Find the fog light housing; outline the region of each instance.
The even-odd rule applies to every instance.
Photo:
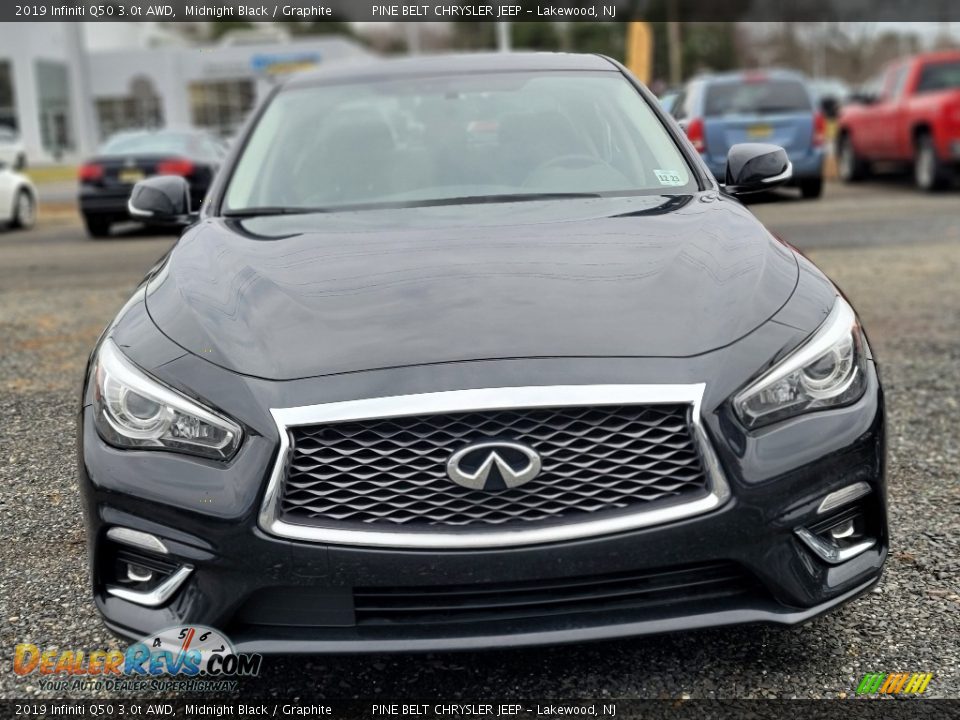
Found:
[[[857,505],[839,512],[822,521],[808,527],[795,528],[795,533],[803,543],[821,559],[829,564],[834,565],[846,562],[860,555],[876,545],[877,539],[868,526],[867,516],[863,505]]]
[[[832,539],[837,541],[853,537],[856,531],[854,520],[851,518],[831,528],[829,532]]]
[[[111,528],[107,535],[102,566],[106,570],[102,573],[106,591],[110,595],[147,607],[158,607],[167,603],[181,587],[193,570],[192,566],[180,563],[167,556],[166,546],[159,539],[147,534],[122,528]]]
[[[150,583],[154,577],[153,571],[140,565],[133,563],[127,563],[126,568],[126,579],[132,583]]]

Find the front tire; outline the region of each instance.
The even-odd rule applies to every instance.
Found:
[[[823,190],[823,177],[817,177],[815,178],[804,179],[799,181],[799,185],[801,196],[805,199],[815,199],[821,197]]]
[[[32,196],[27,190],[21,189],[17,194],[15,199],[13,217],[11,224],[13,228],[27,230],[34,226],[36,219],[36,204]]]
[[[861,181],[869,175],[869,167],[865,161],[858,156],[854,148],[850,135],[845,133],[841,136],[838,146],[837,155],[838,173],[843,183],[852,183]]]
[[[110,233],[111,221],[109,217],[97,215],[84,215],[84,224],[88,235],[93,238],[100,239],[109,237]]]
[[[937,155],[932,136],[928,134],[922,134],[917,138],[915,146],[914,171],[914,181],[917,188],[924,192],[934,192],[943,188],[949,183],[950,177],[948,168],[942,163]]]

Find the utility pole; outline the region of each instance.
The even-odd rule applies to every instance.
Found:
[[[667,23],[669,56],[670,82],[672,86],[679,86],[682,82],[683,75],[682,60],[682,45],[680,29],[680,23],[675,21],[670,21]]]
[[[499,52],[511,52],[511,25],[509,21],[502,21],[495,24],[496,29],[497,47]]]
[[[648,22],[630,21],[627,27],[626,56],[626,64],[629,70],[642,82],[649,85],[652,79],[652,31]]]
[[[407,50],[409,54],[414,55],[421,53],[420,32],[420,28],[416,22],[403,22],[406,38]]]
[[[81,155],[92,153],[97,143],[97,134],[90,77],[91,73],[82,23],[62,22],[66,53],[72,67],[73,91],[71,100],[78,111],[77,121],[74,125],[74,137],[75,151]]]
[[[823,77],[827,74],[826,69],[827,39],[828,28],[826,23],[818,23],[814,30],[814,38],[813,69],[812,76],[818,79]]]
[[[677,14],[677,0],[668,0],[667,10],[668,55],[669,59],[670,81],[671,86],[679,86],[683,79],[682,56],[682,44],[680,23],[676,20]]]

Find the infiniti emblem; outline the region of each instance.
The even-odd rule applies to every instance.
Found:
[[[453,453],[447,463],[447,475],[457,484],[470,489],[481,490],[492,490],[518,487],[535,478],[541,470],[540,456],[531,448],[521,443],[506,441],[481,441],[469,445]]]

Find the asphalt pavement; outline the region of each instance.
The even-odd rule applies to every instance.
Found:
[[[832,614],[791,630],[750,627],[521,651],[356,657],[267,658],[261,677],[240,682],[238,693],[243,697],[312,698],[610,698],[849,697],[866,672],[933,672],[928,696],[960,698],[960,454],[956,421],[960,386],[960,193],[922,197],[905,184],[885,182],[850,188],[829,184],[824,199],[804,202],[785,193],[777,200],[759,200],[751,208],[775,233],[808,254],[836,281],[858,308],[879,359],[888,402],[890,514],[893,547],[884,577],[877,589]],[[0,566],[0,698],[63,696],[40,689],[36,676],[18,677],[12,670],[13,647],[19,642],[64,649],[105,649],[120,643],[102,624],[89,599],[83,525],[75,478],[75,419],[85,358],[100,331],[123,303],[140,277],[176,240],[129,227],[110,240],[90,241],[69,212],[46,215],[35,231],[0,233]],[[111,695],[74,690],[69,696]]]

